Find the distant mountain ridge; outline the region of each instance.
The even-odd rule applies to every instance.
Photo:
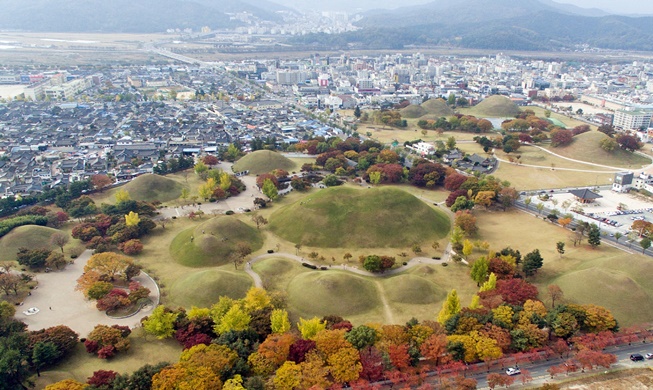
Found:
[[[208,26],[212,28],[225,28],[238,26],[239,22],[231,20],[227,13],[248,12],[265,20],[277,21],[281,19],[275,12],[283,7],[266,1],[238,0],[0,0],[0,29],[8,29],[55,32],[128,32],[133,33],[160,32],[170,28],[198,28],[202,26]]]
[[[391,11],[376,11],[365,13],[364,18],[356,24],[363,30],[338,36],[313,35],[295,38],[294,42],[337,48],[398,49],[413,46],[429,45],[504,50],[572,50],[578,45],[586,45],[603,48],[653,51],[653,17],[633,17],[608,15],[599,10],[590,10],[558,3],[548,0],[438,0],[427,4],[402,8]]]

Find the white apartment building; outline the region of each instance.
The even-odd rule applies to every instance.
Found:
[[[642,128],[642,127],[646,128],[650,127],[653,114],[653,112],[649,111],[639,110],[620,110],[615,112],[613,125],[618,128],[625,130],[636,130]]]

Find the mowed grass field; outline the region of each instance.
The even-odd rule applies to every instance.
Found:
[[[174,305],[185,307],[197,306],[200,307],[209,307],[218,301],[221,296],[228,296],[234,299],[244,298],[247,292],[253,285],[252,279],[247,275],[241,272],[234,272],[230,271],[209,269],[190,274],[176,281],[170,288],[170,302]]]
[[[278,209],[271,215],[269,228],[274,233],[291,242],[313,247],[340,248],[357,248],[406,247],[410,243],[422,243],[428,240],[437,240],[447,236],[451,225],[447,215],[428,206],[411,194],[396,188],[388,187],[373,188],[333,187],[310,195],[302,200]]]
[[[580,125],[584,125],[588,123],[586,123],[573,118],[568,117],[554,112],[551,113],[551,118],[555,119],[565,124],[567,128],[572,128]],[[537,116],[541,118],[545,118],[545,113],[546,109],[536,106],[527,106],[519,108],[523,111],[526,110],[532,110],[535,114]],[[592,130],[596,130],[598,128],[594,125],[590,125]]]
[[[636,247],[630,254],[604,243],[597,249],[592,249],[585,240],[581,246],[574,247],[569,238],[570,231],[531,215],[516,210],[503,213],[477,213],[480,238],[488,241],[493,249],[498,250],[507,246],[520,250],[523,256],[534,249],[539,249],[544,259],[544,266],[532,280],[540,289],[540,297],[545,303],[550,304],[546,294],[546,286],[557,283],[562,289],[568,302],[602,305],[611,310],[622,326],[653,321],[653,270],[650,258],[640,255]],[[561,256],[556,252],[556,244],[559,240],[566,243],[565,254]]]
[[[651,164],[651,159],[619,148],[617,148],[611,152],[604,151],[599,145],[601,140],[609,138],[607,135],[597,131],[592,131],[574,136],[572,144],[562,147],[547,147],[552,152],[562,156],[592,163],[625,168],[626,169],[641,169],[643,166]]]

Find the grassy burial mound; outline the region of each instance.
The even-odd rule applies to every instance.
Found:
[[[53,250],[57,248],[50,244],[50,239],[53,234],[59,232],[59,230],[47,227],[32,225],[24,225],[16,228],[0,239],[0,259],[5,260],[15,260],[19,247],[25,247],[30,249],[45,248]]]
[[[264,284],[268,290],[286,291],[287,287],[293,278],[302,273],[310,272],[310,270],[302,266],[297,262],[286,258],[269,258],[255,263],[253,267],[255,272],[260,276]]]
[[[440,288],[434,283],[416,275],[405,274],[392,277],[383,281],[386,297],[392,302],[403,304],[418,304],[422,305],[429,304],[433,304],[446,298],[447,292]]]
[[[218,301],[220,296],[227,296],[235,299],[239,299],[245,297],[247,291],[252,285],[252,281],[247,275],[243,274],[220,270],[206,270],[191,274],[179,280],[172,285],[170,289],[170,295],[171,299],[176,304],[188,308],[192,306],[205,307],[209,307]]]
[[[499,95],[495,95],[487,98],[474,107],[469,110],[474,115],[488,117],[513,117],[520,113],[519,107],[507,97]]]
[[[239,242],[247,243],[254,252],[262,247],[263,239],[259,231],[234,217],[228,216],[221,216],[211,219],[192,228],[184,230],[175,237],[170,246],[170,252],[173,258],[180,264],[191,267],[202,267],[223,265],[229,263],[229,255],[234,252]]]
[[[551,282],[560,286],[566,299],[578,304],[595,304],[608,308],[622,325],[631,325],[635,323],[649,322],[653,311],[653,299],[650,295],[650,290],[641,285],[627,274],[616,270],[596,268],[590,268],[565,274]],[[637,304],[624,304],[624,302],[631,302]]]
[[[421,104],[421,107],[425,110],[425,114],[431,116],[438,118],[441,117],[446,117],[454,115],[454,110],[450,107],[447,104],[443,99],[431,99]]]
[[[295,165],[291,160],[275,152],[267,150],[260,150],[248,154],[237,161],[233,166],[233,170],[236,172],[240,172],[248,170],[252,175],[256,175],[270,172],[276,169],[282,169],[289,172],[294,169]]]
[[[156,201],[165,202],[171,201],[177,199],[181,195],[182,185],[173,180],[162,176],[151,174],[145,174],[134,179],[120,188],[126,190],[129,194],[131,199],[148,202]],[[114,201],[113,196],[118,190],[117,188],[110,191],[111,199],[111,204]]]
[[[597,131],[591,131],[574,136],[572,144],[562,147],[550,148],[553,152],[562,156],[588,162],[605,165],[619,167],[636,169],[651,163],[651,159],[625,150],[618,147],[610,152],[606,151],[600,147],[600,142],[604,139],[610,138],[606,135]]]
[[[337,187],[323,190],[302,200],[279,209],[270,218],[269,228],[276,234],[289,241],[307,246],[333,248],[378,248],[383,247],[406,248],[415,243],[444,238],[448,233],[450,228],[449,218],[442,212],[431,208],[411,194],[399,189],[386,187],[369,189],[357,189],[345,187]]]
[[[418,105],[410,105],[400,110],[400,115],[401,113],[402,118],[419,118],[427,114],[427,111],[422,107]]]
[[[338,315],[345,317],[363,314],[376,308],[381,304],[378,290],[373,282],[357,276],[337,271],[317,271],[300,274],[291,281],[288,287],[288,301],[291,311],[307,318],[314,316],[320,317],[331,314]]]

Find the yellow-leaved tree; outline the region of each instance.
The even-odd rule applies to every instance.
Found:
[[[274,334],[281,334],[285,333],[289,331],[291,327],[289,320],[288,313],[286,310],[280,309],[276,309],[272,311],[270,318],[271,322],[271,329]]]
[[[126,226],[137,226],[140,221],[140,218],[138,214],[130,210],[129,214],[125,214],[125,222]]]
[[[122,188],[118,190],[115,195],[115,199],[117,203],[121,203],[127,201],[131,199],[128,191]]]
[[[303,338],[308,340],[310,339],[312,340],[318,332],[326,328],[326,322],[322,322],[319,318],[315,317],[308,320],[301,318],[297,325],[300,332]]]

